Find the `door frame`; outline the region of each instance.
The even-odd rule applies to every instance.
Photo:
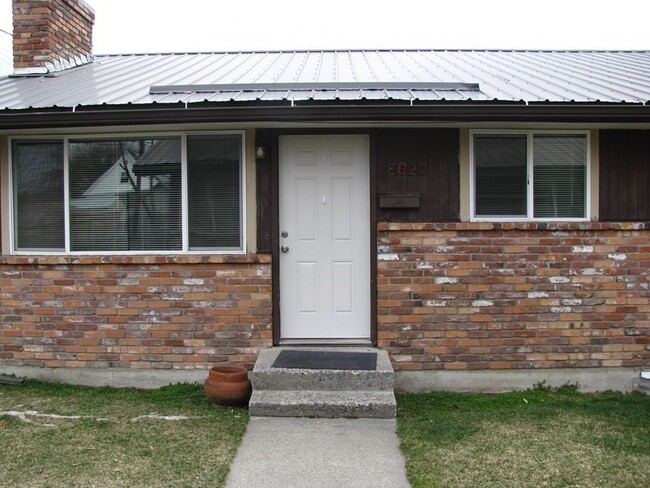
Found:
[[[279,136],[290,135],[367,135],[369,142],[369,177],[370,219],[368,231],[370,235],[370,247],[369,251],[370,267],[370,344],[376,346],[378,341],[377,298],[377,221],[376,154],[375,145],[376,137],[374,129],[333,129],[279,129],[257,130],[256,135],[256,145],[265,145],[269,160],[258,162],[257,173],[258,194],[267,187],[270,194],[271,208],[261,212],[258,203],[258,223],[264,219],[269,218],[272,223],[269,230],[270,234],[268,241],[272,258],[271,268],[272,288],[272,316],[273,346],[279,346],[281,339],[280,299],[281,295],[280,282],[280,270],[279,187]],[[258,243],[266,236],[260,236]],[[301,341],[301,346],[308,343]]]

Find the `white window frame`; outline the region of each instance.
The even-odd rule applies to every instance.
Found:
[[[583,222],[591,220],[591,148],[590,131],[586,130],[470,130],[469,144],[470,164],[469,172],[470,182],[470,221],[481,222]],[[534,218],[534,155],[534,135],[581,135],[585,136],[586,151],[585,198],[585,217],[579,218]],[[475,211],[476,196],[475,165],[475,148],[474,139],[476,135],[525,135],[527,139],[527,216],[496,216],[490,217],[476,216]]]
[[[9,230],[12,255],[89,255],[93,256],[120,255],[167,255],[190,254],[198,255],[211,254],[221,255],[230,254],[247,254],[247,192],[246,130],[227,130],[222,131],[158,132],[118,133],[110,133],[66,135],[11,136],[8,141],[9,151],[8,169],[9,173]],[[182,248],[177,250],[123,251],[70,251],[69,156],[69,140],[111,140],[127,138],[148,138],[162,137],[180,137],[181,143],[181,208]],[[189,250],[189,214],[187,137],[196,135],[237,135],[241,136],[240,180],[240,220],[241,248],[223,249],[216,248],[212,249]],[[13,153],[12,148],[14,140],[24,141],[35,140],[59,141],[63,144],[64,160],[64,213],[65,251],[17,250],[15,240],[15,214],[13,162]]]

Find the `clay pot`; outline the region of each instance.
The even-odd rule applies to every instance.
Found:
[[[247,403],[251,393],[251,385],[245,368],[233,366],[212,366],[209,371],[209,375],[204,384],[204,388],[207,395],[214,405],[242,405]]]

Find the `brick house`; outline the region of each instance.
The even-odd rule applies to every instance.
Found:
[[[252,367],[260,350],[278,345],[370,345],[389,351],[399,389],[517,389],[545,380],[552,384],[578,382],[584,389],[630,389],[641,371],[650,367],[650,52],[386,51],[265,52],[91,56],[92,9],[80,0],[13,1],[15,75],[0,80],[0,189],[2,249],[0,260],[0,373],[121,385],[146,377],[157,383],[203,379],[207,366],[227,362]]]

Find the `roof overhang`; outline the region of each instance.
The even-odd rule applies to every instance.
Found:
[[[284,101],[263,104],[259,103],[227,103],[129,105],[17,110],[7,110],[0,112],[0,130],[10,130],[90,126],[207,123],[256,123],[353,122],[362,123],[385,122],[509,122],[604,123],[650,123],[650,106],[642,104],[524,103],[485,102],[437,103],[406,103],[400,102],[376,104],[368,103],[329,103],[305,102],[294,104]]]

